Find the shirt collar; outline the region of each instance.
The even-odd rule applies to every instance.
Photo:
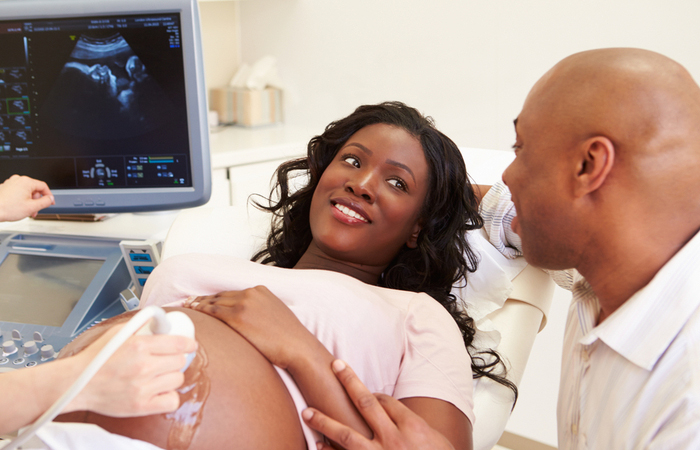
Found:
[[[651,370],[693,313],[700,305],[700,233],[698,233],[663,266],[646,286],[637,292],[601,324],[594,328],[579,341],[583,344],[590,344],[598,338],[618,353],[636,365],[647,370]]]

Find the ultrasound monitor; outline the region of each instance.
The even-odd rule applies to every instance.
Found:
[[[0,182],[15,173],[46,181],[56,198],[56,204],[42,213],[104,213],[167,210],[201,205],[209,199],[211,188],[206,101],[197,0],[0,0]]]

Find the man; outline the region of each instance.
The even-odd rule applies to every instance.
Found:
[[[553,270],[576,268],[568,273],[557,273],[558,282],[572,289],[573,296],[566,327],[558,410],[559,449],[594,449],[639,448],[700,449],[700,260],[695,256],[700,250],[700,175],[700,89],[683,67],[662,55],[640,49],[604,49],[579,53],[562,60],[534,85],[516,121],[516,159],[502,175],[511,192],[518,218],[500,217],[498,211],[508,211],[509,193],[503,186],[494,186],[483,200],[487,229],[496,246],[517,244],[518,238],[508,240],[508,225],[521,238],[524,257],[534,265]],[[380,399],[391,417],[400,417],[395,426],[368,396],[348,369],[338,370],[375,432],[376,441],[364,441],[316,411],[308,423],[351,448],[440,448],[439,436],[427,441],[430,430],[425,425],[406,427],[406,412],[397,413],[390,399]],[[419,438],[432,443],[424,447],[414,446]]]

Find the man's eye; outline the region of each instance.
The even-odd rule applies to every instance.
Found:
[[[347,155],[342,158],[342,160],[358,168],[360,167],[360,162],[358,158],[352,155]]]
[[[403,180],[395,178],[396,179],[389,179],[388,182],[398,189],[405,191],[407,190],[407,186],[405,182]]]

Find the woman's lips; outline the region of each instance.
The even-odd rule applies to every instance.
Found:
[[[332,201],[331,203],[333,207],[335,212],[341,214],[343,218],[351,219],[353,221],[359,221],[365,223],[371,223],[371,221],[361,212],[353,208],[338,201]]]

